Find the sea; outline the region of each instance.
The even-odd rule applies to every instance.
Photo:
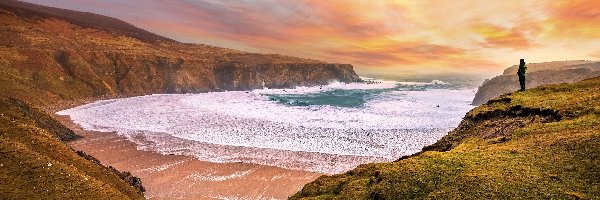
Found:
[[[329,174],[342,173],[364,163],[387,162],[418,152],[425,146],[434,143],[458,125],[466,112],[473,108],[470,104],[476,92],[476,84],[459,80],[393,80],[366,78],[364,83],[350,83],[332,82],[326,85],[288,89],[272,89],[266,88],[249,91],[232,91],[189,94],[160,94],[108,100],[103,100],[58,112],[59,115],[68,115],[76,123],[88,130],[114,132],[137,144],[138,149],[166,154],[189,155],[204,161],[215,162],[233,162],[250,163]]]

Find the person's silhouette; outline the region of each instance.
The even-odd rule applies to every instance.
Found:
[[[520,91],[524,91],[525,89],[525,78],[526,68],[527,70],[526,64],[524,60],[525,59],[520,59],[520,62],[517,74],[519,78],[520,87]]]

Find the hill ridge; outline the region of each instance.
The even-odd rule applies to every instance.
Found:
[[[31,3],[14,0],[5,0],[0,3],[0,8],[10,10],[16,11],[15,14],[23,18],[32,18],[38,20],[41,18],[55,18],[61,20],[86,28],[92,28],[101,29],[108,32],[113,32],[116,34],[121,34],[147,42],[153,43],[156,42],[163,42],[180,43],[176,41],[163,36],[158,35],[137,27],[124,21],[115,18],[93,13],[76,11],[65,9],[39,5]]]

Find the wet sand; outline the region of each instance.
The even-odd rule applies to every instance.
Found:
[[[77,134],[85,137],[68,143],[75,149],[84,151],[98,159],[105,165],[114,167],[122,171],[129,171],[136,176],[142,179],[143,186],[147,189],[145,196],[150,199],[277,199],[285,199],[301,189],[304,184],[314,180],[322,174],[297,170],[292,170],[275,167],[244,163],[214,163],[202,161],[190,156],[172,155],[163,155],[155,152],[138,150],[135,144],[114,133],[83,130],[80,126],[72,122],[68,116],[53,116]]]

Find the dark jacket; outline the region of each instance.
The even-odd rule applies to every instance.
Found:
[[[526,70],[527,68],[525,62],[521,62],[518,69],[517,75],[520,76],[525,76]]]

